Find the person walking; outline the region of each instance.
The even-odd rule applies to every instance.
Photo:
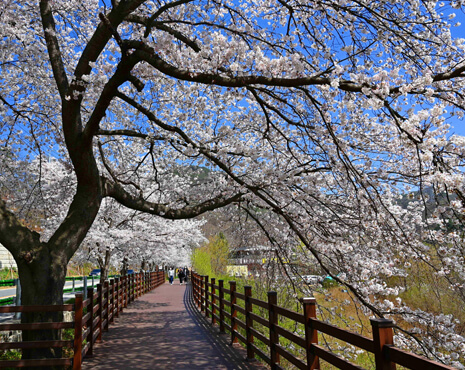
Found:
[[[178,277],[180,281],[180,285],[183,285],[184,273],[183,269],[181,266],[178,270]]]
[[[189,276],[189,270],[186,265],[183,270],[184,274],[184,282],[187,284]]]
[[[169,282],[171,286],[173,284],[174,276],[174,270],[171,266],[168,273],[169,278]]]

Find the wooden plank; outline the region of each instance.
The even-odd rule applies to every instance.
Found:
[[[245,300],[245,294],[237,292],[235,292],[236,299],[237,298],[238,298],[242,300]]]
[[[0,331],[13,330],[29,330],[52,329],[61,329],[74,328],[74,322],[51,322],[49,323],[39,323],[17,324],[0,324]]]
[[[276,306],[276,312],[281,315],[297,322],[302,323],[300,324],[305,324],[305,322],[303,314],[278,306]]]
[[[95,345],[96,339],[100,333],[100,328],[96,327],[94,333],[92,335],[92,341]]]
[[[333,325],[311,318],[309,324],[312,328],[336,338],[366,350],[373,353],[374,349],[374,343],[372,339],[365,337],[361,335],[344,330],[337,327]]]
[[[275,329],[278,333],[280,335],[291,341],[296,344],[303,348],[306,348],[306,343],[305,339],[279,326],[275,326]]]
[[[100,321],[100,317],[98,316],[94,318],[92,323],[92,327],[94,328],[97,327],[97,326]]]
[[[241,320],[236,318],[235,320],[235,324],[236,322],[241,328],[246,329],[246,324],[245,322]]]
[[[254,344],[252,343],[251,345],[255,354],[257,355],[269,365],[271,366],[271,360],[269,356],[268,356],[260,349]]]
[[[251,332],[255,338],[259,340],[267,346],[269,346],[270,343],[269,338],[268,338],[264,335],[255,329],[254,328],[250,328]]]
[[[364,368],[356,365],[342,358],[337,355],[326,350],[318,345],[312,344],[312,350],[317,356],[335,366],[340,369],[349,370],[365,370]]]
[[[242,307],[236,304],[234,305],[234,309],[236,309],[236,311],[242,313],[240,314],[246,315],[246,313],[245,308]]]
[[[289,352],[280,345],[277,345],[276,348],[277,352],[286,359],[299,369],[306,370],[307,368],[307,364],[302,361]]]
[[[87,314],[83,316],[83,323],[87,323],[88,321],[91,317],[91,315],[89,311]]]
[[[236,330],[235,335],[235,337],[239,339],[242,343],[246,344],[246,338],[238,332]]]
[[[0,368],[7,367],[25,367],[48,366],[72,366],[72,359],[59,358],[61,359],[41,359],[19,360],[10,360],[6,361],[4,360],[0,361]]]
[[[231,307],[231,302],[227,300],[223,300],[224,305],[230,307]]]
[[[268,309],[268,302],[251,297],[250,300],[250,302],[254,305],[256,305],[263,308]]]
[[[269,328],[269,324],[268,320],[265,319],[260,316],[259,316],[254,313],[250,313],[252,320],[268,328]]]
[[[74,304],[67,304],[65,305],[43,305],[21,306],[4,306],[0,307],[0,313],[21,312],[51,312],[70,311],[74,311]]]
[[[90,342],[88,342],[83,346],[82,352],[82,356],[83,360],[85,358],[90,347]]]
[[[451,370],[455,369],[455,368],[433,361],[421,356],[411,353],[402,350],[391,345],[385,345],[383,348],[383,354],[389,356],[390,360],[402,366],[413,369],[432,370]]]
[[[61,347],[72,348],[73,346],[73,341],[71,340],[63,341],[65,340],[55,341],[38,341],[16,342],[10,342],[0,343],[0,350],[13,349],[17,349],[38,348],[57,348]]]
[[[85,328],[87,329],[83,330],[83,334],[82,335],[83,339],[86,339],[89,334],[90,330],[90,328]]]

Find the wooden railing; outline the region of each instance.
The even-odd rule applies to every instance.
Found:
[[[96,290],[90,286],[87,291],[87,299],[83,301],[83,293],[76,294],[74,304],[46,306],[18,306],[0,307],[0,313],[17,312],[74,312],[74,318],[73,322],[56,322],[21,324],[21,323],[0,324],[0,331],[21,330],[74,329],[74,340],[16,342],[0,343],[0,350],[42,348],[73,348],[74,353],[72,358],[16,360],[0,361],[0,368],[8,367],[71,366],[74,370],[81,369],[82,360],[87,356],[92,357],[95,343],[101,341],[102,333],[108,330],[109,326],[124,308],[137,298],[161,285],[165,282],[164,271],[133,274],[106,281],[104,285],[98,284]]]
[[[243,293],[238,292],[234,281],[229,281],[229,289],[224,288],[224,280],[219,280],[218,285],[213,277],[210,282],[208,276],[202,276],[192,272],[192,279],[193,288],[192,292],[195,304],[206,317],[211,320],[212,325],[218,324],[220,332],[228,331],[231,336],[231,343],[241,341],[247,349],[247,358],[251,360],[258,356],[273,369],[281,369],[280,362],[281,356],[298,369],[320,369],[320,358],[340,369],[363,369],[323,347],[318,344],[318,333],[323,333],[374,354],[376,369],[391,370],[396,368],[396,364],[412,369],[433,369],[452,370],[453,368],[427,359],[394,347],[393,342],[393,321],[386,319],[371,319],[372,331],[372,339],[337,327],[317,319],[316,298],[305,298],[301,300],[303,307],[303,313],[292,311],[277,305],[277,292],[268,292],[267,302],[252,297],[252,290],[251,286],[245,286]],[[304,325],[305,337],[298,335],[278,325],[280,316]],[[305,355],[299,357],[280,345],[280,336],[293,343],[294,347],[298,346]],[[254,305],[260,307],[267,313],[266,317],[262,317],[253,312]],[[253,327],[255,322],[266,328],[267,335]],[[269,349],[264,351],[260,349],[255,340],[259,340],[262,344],[260,347]],[[238,313],[242,314],[243,320],[238,318]],[[228,294],[230,299],[225,299]]]

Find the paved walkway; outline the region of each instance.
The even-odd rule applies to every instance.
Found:
[[[246,354],[244,348],[235,345],[231,347],[228,343],[229,335],[218,333],[195,307],[190,293],[191,285],[181,285],[177,283],[170,285],[166,283],[132,302],[103,336],[103,341],[95,346],[93,358],[85,358],[82,368],[86,370],[93,369],[179,369],[190,370],[203,369],[207,370],[234,369],[265,369],[258,363],[245,361]]]

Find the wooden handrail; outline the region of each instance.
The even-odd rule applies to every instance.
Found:
[[[393,342],[393,324],[391,320],[381,319],[371,319],[373,338],[369,338],[334,326],[317,319],[315,298],[303,298],[301,302],[303,306],[303,313],[295,312],[277,305],[277,295],[273,292],[268,292],[268,302],[252,297],[251,286],[244,287],[244,293],[236,292],[236,282],[230,281],[230,289],[225,289],[223,280],[219,280],[217,286],[213,278],[211,284],[207,283],[209,278],[192,272],[193,296],[195,306],[208,317],[210,304],[208,297],[212,297],[212,302],[218,296],[219,305],[211,305],[221,332],[228,330],[231,336],[231,343],[241,341],[246,346],[248,359],[252,359],[258,356],[273,368],[279,368],[280,355],[293,364],[298,368],[307,369],[320,369],[319,357],[339,368],[346,369],[362,369],[362,368],[318,345],[318,331],[375,354],[376,370],[396,370],[396,364],[413,369],[453,370],[451,367],[394,347]],[[297,323],[305,324],[305,338],[290,332],[279,325],[279,315]],[[278,344],[280,335],[305,351],[305,359],[299,358]],[[252,304],[266,310],[268,317],[262,317],[252,312]],[[269,349],[269,356],[254,343],[255,338],[264,344]],[[254,328],[253,323],[257,323],[269,330],[268,336]],[[238,311],[244,315],[245,321],[239,320],[237,316]],[[238,326],[244,329],[245,337],[238,330]],[[208,292],[208,286],[212,287],[211,293]],[[228,301],[226,294],[230,297]]]
[[[118,313],[131,302],[143,294],[147,293],[164,283],[164,271],[147,272],[144,276],[140,273],[122,277],[97,285],[97,292],[91,287],[87,288],[87,299],[83,300],[83,293],[76,293],[74,304],[44,306],[40,305],[34,306],[16,306],[0,307],[0,313],[11,312],[74,312],[74,321],[68,322],[18,323],[0,324],[0,330],[20,330],[61,329],[68,328],[74,330],[74,340],[53,340],[1,343],[0,349],[18,349],[64,347],[74,348],[74,358],[12,360],[0,360],[0,368],[7,367],[42,366],[56,366],[60,365],[71,366],[73,370],[81,369],[82,360],[86,357],[92,357],[94,344],[101,338],[102,331],[108,330],[109,325],[113,324],[113,317],[118,317]],[[86,308],[87,313],[83,315]]]

